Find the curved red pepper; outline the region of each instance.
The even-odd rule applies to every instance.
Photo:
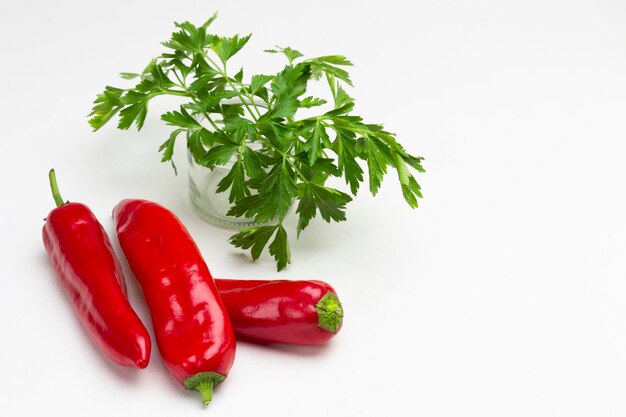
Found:
[[[244,280],[216,279],[215,281],[236,333],[240,337],[254,341],[314,345],[327,343],[342,327],[343,309],[333,288],[325,282],[310,280],[289,281],[285,280]]]
[[[149,361],[151,344],[148,332],[128,302],[123,274],[105,231],[90,209],[82,203],[64,203],[58,192],[54,171],[50,170],[50,180],[57,208],[49,213],[42,231],[44,246],[58,278],[81,322],[91,337],[108,357],[120,365],[145,368]]]
[[[184,226],[173,213],[158,204],[143,200],[123,200],[113,209],[119,242],[130,266],[141,286],[152,317],[153,327],[160,352],[171,374],[187,389],[200,391],[205,405],[210,402],[214,385],[223,381],[232,366],[235,355],[235,340],[232,326],[209,270],[193,240]]]

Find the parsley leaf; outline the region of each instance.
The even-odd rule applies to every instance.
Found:
[[[231,237],[230,242],[235,246],[244,249],[251,249],[252,260],[256,260],[260,257],[263,250],[273,235],[275,235],[273,240],[269,247],[269,251],[276,261],[277,267],[279,271],[285,268],[287,264],[291,263],[291,255],[288,242],[288,235],[282,224],[282,222],[275,225],[260,226],[244,229]]]
[[[292,65],[294,60],[296,60],[296,59],[304,56],[302,53],[289,47],[281,48],[283,47],[276,46],[276,49],[269,49],[265,50],[265,52],[272,53],[283,53],[287,58],[289,62],[289,65]]]
[[[302,230],[306,228],[310,220],[315,217],[318,210],[323,219],[327,222],[333,220],[338,222],[346,220],[345,211],[346,206],[352,199],[349,195],[338,190],[320,185],[311,182],[299,183],[300,199],[296,212],[300,214],[297,228],[298,236]]]
[[[292,204],[292,200],[298,193],[296,183],[294,179],[295,174],[289,164],[283,162],[275,165],[263,181],[259,190],[259,194],[263,196],[271,196],[272,206],[264,208],[269,218],[276,217],[282,220],[287,213]]]
[[[283,227],[282,223],[279,223],[277,229],[275,237],[272,243],[270,244],[269,249],[270,254],[273,256],[277,263],[277,267],[278,271],[279,271],[285,268],[287,264],[291,263],[291,255],[288,242],[288,238],[287,233]]]
[[[251,34],[240,38],[238,34],[231,37],[221,37],[217,38],[216,42],[210,47],[218,56],[222,63],[226,63],[227,60],[233,56],[240,50],[243,48],[250,38]]]
[[[229,202],[232,203],[249,195],[250,195],[249,187],[246,186],[245,181],[244,167],[242,162],[239,158],[233,165],[229,173],[218,183],[217,192],[223,192],[230,189],[229,198]]]
[[[118,128],[124,130],[128,129],[134,121],[138,129],[141,129],[145,120],[147,113],[147,101],[141,101],[126,107],[120,111],[120,120],[118,124]]]
[[[261,226],[244,229],[230,238],[230,242],[235,246],[244,249],[251,249],[251,253],[253,260],[257,260],[261,255],[262,252],[269,240],[275,232],[277,228],[276,224],[271,226]]]
[[[346,183],[349,184],[352,194],[356,195],[360,185],[363,180],[363,171],[357,160],[356,145],[356,140],[352,137],[350,132],[338,131],[336,140],[333,147],[338,156],[338,168],[344,175]]]
[[[309,96],[299,101],[299,107],[304,108],[309,108],[323,105],[327,103],[327,101],[321,98],[317,98],[312,96]]]
[[[170,161],[173,169],[177,175],[177,168],[175,164],[172,159],[175,142],[176,138],[185,130],[183,129],[176,129],[171,133],[169,138],[159,147],[159,151],[163,151],[163,156],[161,160],[163,162]]]
[[[309,65],[299,64],[295,66],[287,66],[272,80],[271,87],[276,103],[271,115],[272,118],[290,118],[297,112],[299,102],[297,98],[306,92],[307,84],[311,74]]]
[[[169,125],[182,127],[187,128],[196,128],[201,127],[199,123],[194,117],[189,114],[185,108],[181,106],[180,112],[176,111],[168,112],[162,115],[161,118],[164,121]]]
[[[273,76],[267,75],[257,74],[259,75],[252,75],[249,89],[251,94],[256,94],[265,84],[271,80],[272,80]]]
[[[308,153],[309,159],[309,163],[312,167],[317,159],[317,158],[321,156],[322,149],[325,147],[330,147],[330,140],[328,135],[326,131],[326,128],[319,120],[315,125],[309,138],[308,139],[304,148]]]

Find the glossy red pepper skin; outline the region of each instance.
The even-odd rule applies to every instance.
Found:
[[[151,347],[150,337],[146,329],[128,302],[123,274],[106,233],[90,209],[85,205],[78,203],[66,203],[51,211],[46,219],[42,234],[44,246],[58,278],[78,317],[91,337],[109,358],[120,365],[144,368],[148,365]]]
[[[233,329],[209,270],[195,243],[184,226],[174,214],[158,204],[144,200],[129,200],[121,201],[113,210],[119,244],[126,255],[129,265],[141,286],[152,317],[153,327],[159,350],[171,374],[187,389],[196,389],[203,394],[203,403],[208,404],[213,386],[226,377],[234,361],[236,347]]]
[[[335,336],[342,326],[343,310],[334,290],[330,285],[322,281],[310,280],[289,281],[285,280],[245,280],[215,279],[217,286],[234,328],[237,337],[258,342],[274,342],[307,345],[317,345],[325,343]]]

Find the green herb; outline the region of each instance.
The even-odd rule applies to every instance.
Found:
[[[318,212],[326,222],[346,220],[346,206],[357,193],[365,175],[360,160],[366,165],[370,192],[376,194],[389,167],[397,171],[404,198],[411,207],[417,207],[421,194],[419,185],[408,168],[423,172],[422,158],[410,155],[382,125],[365,123],[362,118],[352,113],[355,103],[344,87],[353,85],[346,68],[353,64],[344,56],[330,55],[306,59],[302,53],[289,47],[270,49],[265,52],[285,55],[288,63],[276,74],[254,74],[246,82],[243,68],[232,74],[227,65],[229,59],[245,46],[251,35],[224,37],[209,33],[207,29],[216,15],[197,27],[188,22],[176,23],[177,31],[163,44],[168,50],[151,61],[141,73],[121,73],[122,78],[139,80],[133,88],[124,89],[108,86],[95,100],[89,122],[96,131],[119,113],[118,129],[128,129],[134,124],[139,130],[143,126],[151,99],[161,95],[184,96],[188,101],[178,109],[163,114],[160,118],[174,129],[160,148],[163,162],[172,161],[175,141],[184,133],[189,134],[187,146],[198,164],[211,168],[225,164],[235,156],[231,170],[218,186],[218,192],[227,192],[232,206],[228,214],[253,218],[258,222],[271,224],[241,230],[229,239],[235,246],[250,250],[255,261],[266,247],[275,259],[279,271],[291,262],[288,238],[283,222],[292,205],[296,205],[298,237]],[[330,103],[324,98],[306,95],[308,83],[323,80],[328,86]],[[349,193],[325,185],[329,177],[344,177]],[[316,116],[298,117],[298,109],[320,109]],[[212,128],[208,129],[198,121],[202,116]],[[259,146],[248,146],[256,142]]]

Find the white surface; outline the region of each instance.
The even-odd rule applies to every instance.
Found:
[[[266,416],[626,416],[626,199],[624,195],[626,122],[626,6],[620,1],[459,1],[311,2],[173,1],[43,2],[20,0],[0,4],[2,169],[0,309],[0,411],[1,415],[178,416]],[[363,192],[349,208],[347,223],[329,225],[316,220],[297,242],[292,238],[293,266],[277,275],[269,258],[254,264],[225,241],[231,232],[204,224],[192,212],[186,198],[183,146],[175,157],[184,174],[176,177],[155,151],[169,131],[157,117],[177,102],[155,101],[142,133],[117,131],[112,125],[92,134],[85,118],[95,94],[107,84],[126,85],[115,74],[140,69],[161,50],[158,42],[168,39],[174,19],[200,22],[219,9],[215,32],[255,34],[239,58],[250,72],[275,70],[282,61],[259,51],[277,44],[290,45],[310,55],[341,53],[352,59],[358,111],[373,122],[385,122],[409,151],[426,157],[427,174],[419,177],[426,198],[415,212],[404,205],[395,176],[390,174],[375,200]],[[215,276],[251,278],[320,278],[334,284],[346,309],[344,330],[323,349],[271,348],[240,344],[237,359],[227,382],[218,388],[209,410],[203,410],[196,394],[183,392],[167,375],[155,348],[146,371],[127,370],[108,363],[86,337],[57,283],[43,250],[40,234],[43,220],[53,205],[45,174],[55,166],[64,198],[88,204],[111,233],[110,209],[123,197],[147,197],[172,208],[190,228]],[[131,300],[146,323],[149,317],[132,277],[128,277]]]

